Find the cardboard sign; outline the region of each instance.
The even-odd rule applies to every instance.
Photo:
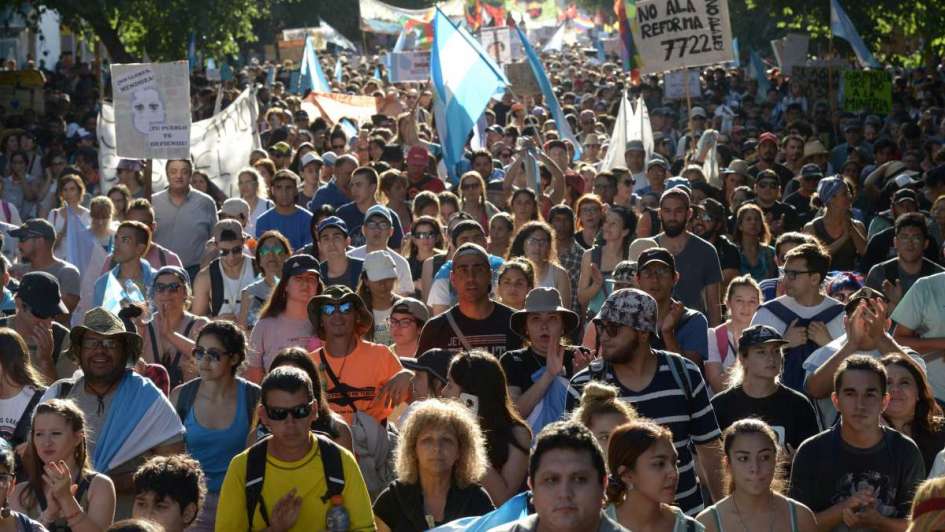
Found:
[[[194,123],[190,129],[189,150],[196,170],[204,172],[225,192],[230,195],[238,194],[238,172],[248,164],[252,150],[260,146],[259,137],[255,127],[258,110],[255,94],[247,88],[236,100],[211,118]],[[116,109],[106,102],[99,113],[97,131],[99,150],[99,161],[104,183],[109,186],[115,182],[116,166],[120,158],[116,149]],[[166,184],[165,169],[166,160],[156,158],[152,163],[152,177],[155,191],[161,190]]]
[[[689,67],[726,63],[735,60],[727,0],[637,0],[636,5],[636,16],[631,25],[634,43],[638,48],[642,64],[640,69],[642,74],[659,73]]]
[[[664,98],[672,100],[676,100],[685,99],[687,95],[686,90],[686,85],[688,81],[689,98],[697,98],[701,97],[701,89],[700,76],[698,70],[694,69],[680,70],[670,72],[665,75],[663,80],[664,86]]]
[[[809,35],[803,34],[792,33],[780,39],[771,41],[772,49],[777,60],[781,71],[786,75],[791,75],[794,66],[798,65],[802,65],[806,62],[810,39]]]
[[[167,63],[114,64],[111,68],[113,94],[116,122],[117,154],[122,157],[144,159],[190,159],[191,104],[188,61]]]
[[[388,54],[388,63],[390,66],[390,82],[397,83],[424,81],[430,79],[430,65],[431,53],[423,51],[418,51],[414,52],[393,52]]]
[[[528,61],[505,64],[504,69],[506,76],[510,83],[510,88],[515,95],[520,97],[525,96],[533,96],[541,94],[541,90]]]
[[[890,114],[892,105],[892,81],[889,74],[884,71],[845,70],[842,74],[842,102],[844,111],[854,113],[869,112],[882,115]]]

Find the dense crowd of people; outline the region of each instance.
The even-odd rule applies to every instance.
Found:
[[[392,84],[373,75],[378,60],[345,55],[333,91],[376,98],[377,112],[369,120],[338,123],[308,113],[289,86],[291,65],[250,64],[220,85],[198,71],[191,77],[193,119],[209,118],[218,90],[225,106],[246,87],[255,86],[260,143],[231,184],[202,171],[189,159],[166,161],[166,184],[149,191],[142,160],[121,159],[114,178],[100,165],[96,118],[101,91],[90,67],[66,53],[46,77],[43,111],[4,109],[0,119],[0,285],[0,530],[292,530],[424,530],[685,531],[942,530],[945,526],[945,310],[945,105],[942,69],[888,69],[893,79],[892,111],[885,115],[844,112],[774,68],[764,94],[742,68],[701,69],[700,94],[689,103],[663,97],[663,76],[646,76],[634,85],[615,62],[595,62],[575,48],[542,57],[577,145],[566,138],[541,97],[498,94],[485,111],[486,126],[457,168],[445,168],[428,84]],[[619,146],[611,136],[624,95],[648,108],[653,146],[635,138]],[[74,235],[85,228],[109,258],[101,267],[75,263]]]

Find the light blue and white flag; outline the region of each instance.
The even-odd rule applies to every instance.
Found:
[[[335,81],[339,84],[343,82],[343,68],[340,56],[336,62],[334,69],[334,75]]]
[[[831,29],[833,36],[846,40],[852,47],[861,67],[878,69],[882,67],[869,50],[863,41],[852,22],[840,4],[838,0],[831,0],[831,15],[830,19]]]
[[[482,516],[468,517],[461,518],[432,529],[430,532],[485,532],[499,526],[516,521],[528,515],[528,500],[531,495],[530,491],[524,491],[509,499],[498,508]]]
[[[331,92],[330,86],[318,59],[315,51],[311,36],[307,36],[304,48],[299,78],[298,87],[294,93],[304,95],[307,91],[318,92]]]
[[[356,51],[357,49],[354,43],[331,26],[322,20],[319,26],[327,42],[339,47],[340,48],[352,51]]]
[[[565,43],[565,36],[566,26],[563,22],[555,32],[543,48],[543,52],[561,51],[563,46]]]
[[[763,101],[767,98],[767,94],[770,87],[770,83],[767,77],[765,66],[757,52],[752,49],[749,54],[749,74],[752,79],[756,80],[757,84],[757,88],[756,101],[759,102]]]
[[[437,128],[442,145],[444,162],[451,180],[458,180],[457,165],[463,157],[467,139],[475,123],[484,111],[491,97],[508,82],[503,72],[483,49],[479,41],[470,35],[465,29],[455,26],[442,11],[437,8],[434,18],[434,41],[431,51],[431,74],[436,102]]]
[[[579,160],[582,154],[582,145],[573,132],[560,106],[540,59],[531,45],[522,29],[516,24],[515,31],[522,44],[528,62],[542,93],[545,104],[550,111],[562,139],[567,140],[574,146],[574,160]]]

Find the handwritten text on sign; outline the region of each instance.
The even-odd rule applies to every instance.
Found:
[[[642,61],[641,73],[658,73],[693,66],[700,66],[732,61],[734,56],[727,0],[638,0],[636,4],[636,17],[631,26],[635,45],[639,48]]]
[[[842,99],[844,111],[857,113],[862,112],[871,112],[881,114],[887,114],[891,112],[892,102],[892,83],[889,73],[881,71],[844,70],[843,75]]]

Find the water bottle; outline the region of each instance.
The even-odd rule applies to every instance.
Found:
[[[343,497],[340,495],[335,495],[330,499],[331,507],[327,513],[326,520],[326,528],[327,532],[347,532],[350,527],[350,518],[348,513],[343,504]]]
[[[124,295],[131,303],[140,303],[146,301],[141,291],[132,279],[126,279],[123,284],[124,291]]]

